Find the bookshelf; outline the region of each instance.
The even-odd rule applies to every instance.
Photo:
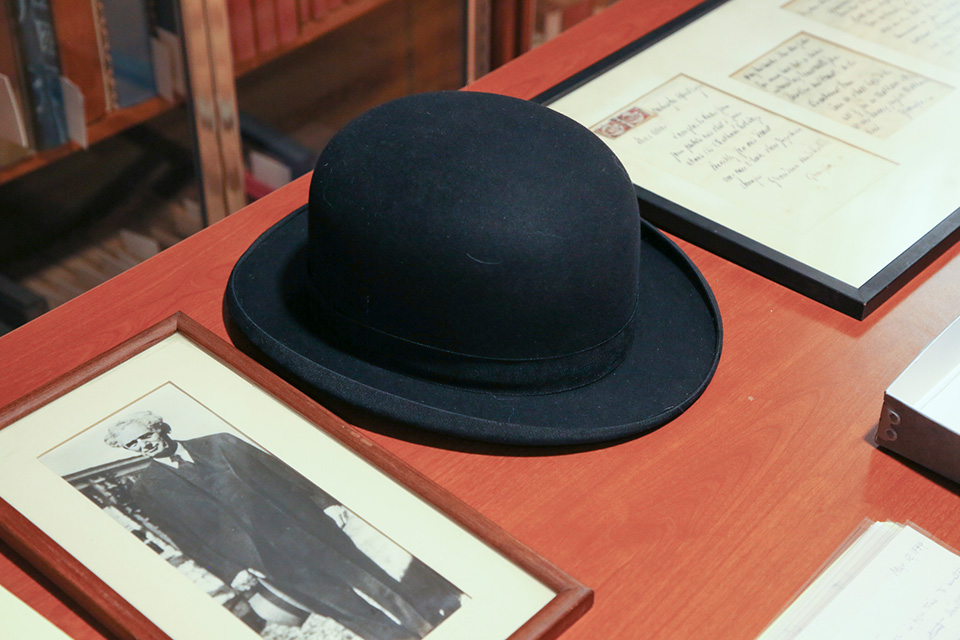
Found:
[[[304,19],[297,24],[296,34],[292,38],[277,42],[271,49],[253,51],[252,55],[241,60],[226,55],[236,34],[229,23],[230,6],[239,3],[233,0],[181,0],[181,10],[193,14],[183,20],[183,36],[188,39],[192,32],[197,41],[197,47],[207,47],[213,56],[219,56],[218,64],[232,66],[231,77],[239,77],[312,42],[377,8],[391,0],[355,0],[330,9],[317,19]],[[87,113],[87,129],[88,143],[93,144],[152,118],[178,105],[180,101],[156,96],[132,106],[99,111],[92,117]],[[0,167],[0,185],[60,159],[81,149],[80,145],[74,142],[67,142],[54,148],[39,150],[18,161]],[[95,34],[89,29],[79,28],[73,23],[55,21],[57,32],[64,32],[60,49],[67,49],[66,43],[75,42],[77,38],[92,38]],[[203,73],[201,66],[213,64],[210,58],[195,58],[191,63],[187,55],[187,76]],[[87,86],[98,81],[99,70],[84,68],[77,71],[75,75],[83,74],[87,79]],[[93,44],[81,47],[73,47],[60,58],[64,62],[75,59],[69,57],[79,49],[90,49]],[[13,0],[2,0],[2,9],[9,16],[13,11],[12,6]],[[77,17],[76,7],[87,4],[72,2],[74,10],[63,15],[64,20]],[[80,54],[86,65],[99,65],[101,60]],[[91,103],[90,94],[85,93],[87,104]],[[69,65],[62,64],[63,70]]]
[[[239,4],[236,0],[181,0],[182,10],[193,14],[184,20],[183,37],[194,31],[220,64],[232,65],[231,77],[236,79],[309,44],[393,0],[327,0],[336,7],[328,9],[319,17],[310,18],[298,7],[318,4],[317,0],[299,0],[293,3],[298,9],[299,20],[294,35],[285,39],[279,39],[267,49],[256,49],[256,45],[242,58],[237,56],[236,46],[230,46],[237,34],[229,20],[235,16],[231,5]],[[132,106],[97,111],[91,118],[88,110],[86,127],[89,144],[93,144],[152,118],[180,104],[181,100],[156,96]],[[488,0],[466,0],[465,47],[469,48],[470,68],[464,70],[464,81],[473,80],[490,68],[488,39],[490,35]],[[0,167],[0,186],[81,149],[80,145],[69,141],[54,148],[34,151],[28,156]],[[57,21],[57,29],[74,42],[77,38],[92,37],[91,31],[70,25],[64,30]],[[191,61],[187,55],[187,75],[202,73],[199,66],[213,63],[211,59]],[[95,81],[99,71],[85,68],[74,73],[88,78],[87,84]],[[9,15],[15,0],[0,0],[4,12]],[[99,65],[99,61],[80,55],[88,65]],[[74,7],[86,4],[63,0],[59,4],[68,3]],[[226,59],[225,48],[232,49],[230,60]],[[502,11],[498,15],[502,21],[506,19]],[[67,18],[77,15],[75,10]],[[501,27],[511,28],[513,23]],[[89,106],[89,94],[85,94]]]
[[[155,97],[139,104],[107,115],[86,127],[89,144],[94,144],[117,134],[131,127],[149,120],[171,109],[176,104],[160,97]],[[0,185],[18,178],[63,158],[82,149],[77,143],[69,142],[58,147],[38,152],[10,165],[0,168]]]
[[[0,334],[56,306],[213,223],[277,186],[260,182],[250,169],[251,153],[264,151],[240,125],[274,123],[299,155],[320,150],[333,133],[355,115],[379,103],[411,92],[458,88],[489,65],[489,12],[483,13],[488,0],[344,0],[318,17],[303,12],[319,0],[297,0],[297,31],[265,49],[256,48],[238,60],[231,19],[237,0],[179,0],[180,21],[175,35],[181,70],[171,65],[156,85],[171,84],[165,95],[153,95],[131,105],[84,109],[86,148],[71,140],[0,167],[0,296],[0,308],[10,285],[35,303],[25,315],[6,319],[0,311]],[[61,69],[78,83],[96,81],[101,61],[77,40],[91,29],[72,23],[60,51],[70,48],[77,57]],[[87,190],[88,174],[121,161],[131,165],[95,183],[98,189],[130,194],[123,199]],[[181,192],[164,185],[160,197],[147,187],[184,178],[190,183]],[[52,6],[87,6],[87,2],[52,0]],[[95,73],[77,66],[77,59],[98,67]],[[149,150],[160,157],[151,162],[140,156]],[[0,0],[7,16],[13,0]],[[300,162],[297,177],[308,163]]]

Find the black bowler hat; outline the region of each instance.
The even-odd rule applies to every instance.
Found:
[[[312,178],[308,206],[292,213],[263,234],[236,263],[224,300],[230,324],[268,365],[300,385],[394,420],[436,432],[491,442],[522,444],[591,443],[634,436],[667,423],[691,405],[705,389],[719,362],[722,324],[713,294],[699,272],[677,246],[640,218],[633,184],[615,155],[589,130],[544,106],[499,95],[469,92],[435,92],[401,98],[368,111],[341,129],[321,154]]]

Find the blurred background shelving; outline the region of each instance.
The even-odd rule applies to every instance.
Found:
[[[5,332],[97,285],[312,169],[316,157],[335,132],[359,113],[393,98],[424,91],[457,89],[603,7],[589,0],[497,0],[0,0],[0,333]]]

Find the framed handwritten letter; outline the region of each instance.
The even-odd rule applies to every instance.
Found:
[[[535,99],[591,128],[622,160],[635,184],[644,217],[660,227],[855,318],[864,318],[960,236],[960,125],[960,3],[951,0],[728,0],[708,2],[572,77]]]

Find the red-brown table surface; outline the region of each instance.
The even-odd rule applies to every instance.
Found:
[[[684,242],[680,242],[714,288],[724,322],[724,351],[716,376],[700,400],[680,418],[651,434],[612,446],[581,450],[514,450],[437,440],[434,447],[368,420],[352,420],[372,438],[596,591],[594,607],[563,636],[569,640],[607,638],[751,638],[759,633],[864,518],[914,522],[949,544],[960,549],[960,500],[957,487],[871,446],[884,390],[922,348],[960,313],[960,246],[950,249],[865,321],[856,321]],[[221,297],[232,265],[245,248],[268,226],[307,200],[308,178],[303,178],[85,295],[0,338],[0,405],[5,405],[179,309],[225,337]],[[472,88],[529,98],[692,6],[692,0],[621,0],[618,4],[475,83]],[[77,639],[102,638],[104,631],[4,546],[0,582]]]

